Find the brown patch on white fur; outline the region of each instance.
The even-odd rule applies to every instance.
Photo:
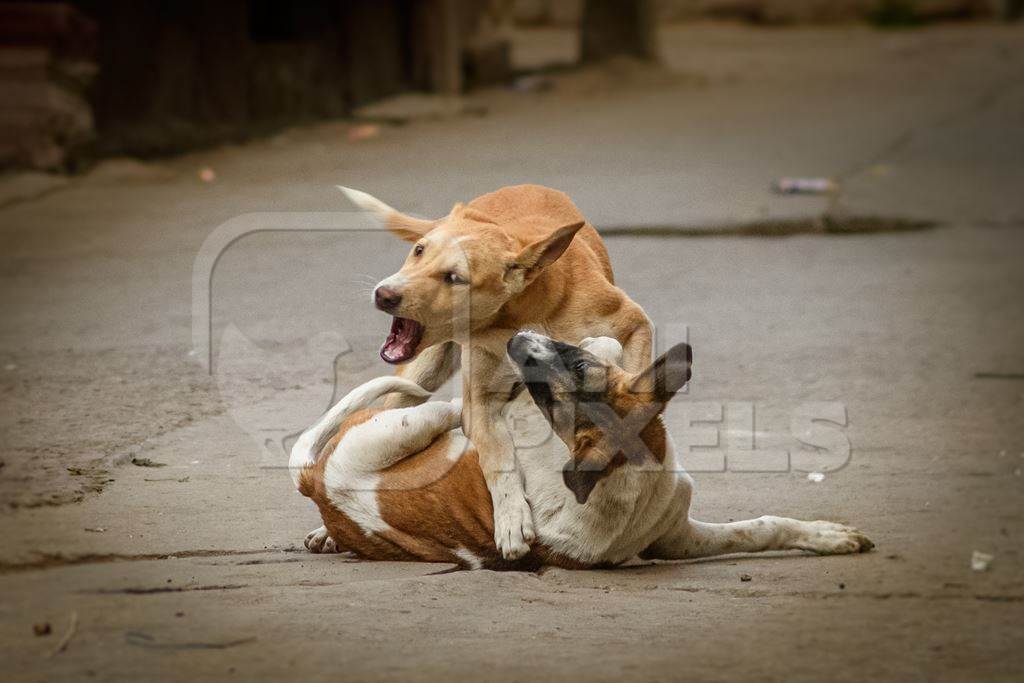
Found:
[[[512,561],[504,560],[494,543],[493,508],[475,448],[469,447],[454,462],[449,456],[454,440],[466,441],[454,432],[444,433],[426,448],[381,471],[376,494],[380,515],[390,528],[380,532],[368,534],[352,519],[334,505],[324,483],[327,463],[348,430],[369,420],[381,410],[371,409],[358,412],[347,418],[314,463],[299,474],[299,493],[315,501],[325,527],[339,549],[349,551],[364,559],[390,561],[420,561],[454,563],[465,569],[535,570],[544,565],[576,569],[585,565],[538,547],[525,557]]]
[[[592,512],[551,494],[553,480],[532,491],[548,501],[540,515],[578,510],[550,528],[552,549],[541,544],[517,561],[504,561],[494,541],[491,500],[476,451],[469,447],[459,456],[455,446],[469,444],[456,432],[444,404],[434,402],[407,413],[373,418],[383,411],[366,410],[347,417],[314,463],[299,474],[299,491],[316,501],[333,544],[369,559],[449,562],[468,568],[531,570],[543,565],[577,568],[613,566],[635,556],[659,559],[680,559],[740,552],[798,549],[823,554],[866,552],[874,546],[868,538],[852,527],[823,521],[807,522],[773,516],[721,525],[697,521],[688,516],[692,481],[684,474],[656,467],[651,473],[627,471],[609,481],[590,503],[605,519],[595,518]],[[588,424],[586,417],[560,434],[578,459],[598,457],[598,482],[617,468],[638,466],[642,457],[675,463],[660,412],[689,376],[690,353],[687,345],[678,345],[642,374],[632,375],[601,365],[609,381],[599,390],[585,382],[585,400],[608,407],[619,418],[635,413],[648,419],[639,428],[640,454],[630,432],[638,423],[600,418]],[[346,462],[372,467],[374,456],[351,450],[358,444],[373,449],[376,442],[354,436],[346,443],[346,433],[370,420],[389,429],[379,436],[384,442],[399,422],[434,440],[426,446],[412,438],[419,450],[396,461],[393,450],[376,462],[396,464],[371,472],[360,491],[368,508],[348,507],[350,500],[325,487],[328,470],[334,487]],[[545,393],[523,376],[531,395],[549,420],[560,413],[551,402],[577,400],[572,392]],[[528,344],[532,357],[509,343],[509,352],[521,370],[538,365],[527,361],[553,359],[544,346]],[[595,358],[563,343],[561,353],[577,352],[572,360],[594,362]],[[373,486],[372,501],[366,499],[366,485]],[[370,507],[377,516],[368,522],[365,512]],[[546,472],[534,469],[531,476],[550,477]],[[364,518],[354,520],[337,506]],[[650,505],[660,513],[645,517]],[[565,378],[563,362],[555,376]],[[569,382],[555,382],[565,389]],[[347,459],[333,464],[331,458]]]
[[[379,410],[364,410],[347,417],[313,464],[299,474],[299,491],[316,502],[327,530],[337,546],[367,559],[454,562],[466,568],[534,569],[544,564],[574,568],[585,566],[539,546],[517,561],[504,561],[494,542],[493,506],[476,450],[456,432],[444,432],[425,448],[380,471],[375,490],[377,509],[387,528],[370,533],[334,505],[325,485],[325,467],[350,429],[371,419]],[[660,464],[666,456],[666,431],[659,416],[671,394],[665,388],[636,392],[638,383],[650,381],[671,354],[680,355],[675,348],[644,372],[633,376],[610,364],[602,365],[607,378],[604,393],[588,395],[593,403],[607,406],[621,420],[602,428],[600,419],[590,419],[584,409],[577,418],[571,434],[562,434],[573,455],[574,468],[567,471],[566,482],[582,504],[599,481],[627,463],[637,464],[649,454]],[[576,387],[562,372],[552,377],[557,400],[565,404],[578,403]],[[638,429],[631,417],[642,416],[638,436],[645,450],[642,455],[629,450],[628,437],[636,435],[611,433],[615,428]],[[461,446],[462,454],[451,452]]]

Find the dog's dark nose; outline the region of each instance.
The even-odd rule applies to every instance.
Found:
[[[381,310],[387,312],[393,312],[402,301],[402,295],[392,289],[383,286],[376,288],[374,293],[375,305]]]

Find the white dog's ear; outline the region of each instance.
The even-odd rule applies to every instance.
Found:
[[[667,403],[689,380],[691,376],[692,360],[692,350],[688,343],[679,343],[672,347],[660,357],[649,367],[635,376],[630,385],[630,390],[635,393],[649,394],[654,402],[661,404]]]
[[[390,231],[403,240],[410,242],[416,242],[429,232],[436,227],[436,222],[416,218],[403,214],[380,200],[365,192],[342,186],[337,186],[351,202],[363,210],[374,214]]]
[[[521,250],[514,260],[513,266],[523,270],[528,277],[538,272],[558,259],[570,245],[576,233],[586,224],[583,220],[556,229],[546,237],[539,240]]]

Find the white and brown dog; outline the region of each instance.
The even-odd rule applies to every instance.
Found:
[[[625,348],[623,366],[634,373],[651,361],[652,328],[643,310],[615,285],[607,253],[599,235],[564,193],[532,184],[503,188],[456,207],[446,216],[436,220],[420,220],[403,214],[361,191],[341,188],[355,204],[379,216],[388,229],[414,245],[401,269],[378,284],[372,297],[377,308],[394,316],[391,330],[379,353],[385,362],[401,365],[397,373],[433,393],[462,365],[465,408],[464,431],[479,449],[479,463],[494,505],[494,541],[505,559],[524,557],[536,536],[534,522],[514,459],[512,439],[500,418],[516,376],[505,356],[505,343],[520,329],[536,329],[561,340],[576,342],[586,337],[607,336],[617,339]],[[409,404],[402,392],[388,399],[389,408]]]
[[[660,413],[689,379],[692,356],[688,344],[677,345],[643,371],[631,373],[619,367],[623,348],[614,338],[586,339],[579,348],[533,333],[519,333],[508,342],[507,353],[527,390],[512,401],[506,416],[515,425],[516,455],[537,525],[537,543],[527,555],[512,561],[503,557],[493,540],[492,505],[477,452],[458,431],[462,409],[459,402],[433,402],[397,409],[366,409],[376,398],[397,390],[420,402],[429,396],[419,385],[400,377],[376,378],[353,391],[301,437],[293,450],[290,464],[298,489],[317,504],[325,525],[307,535],[306,546],[314,552],[347,550],[367,559],[454,562],[465,568],[532,569],[545,565],[579,568],[616,565],[634,557],[680,559],[743,552],[798,549],[823,554],[861,553],[874,547],[869,539],[854,528],[826,521],[804,521],[770,516],[718,525],[689,518],[692,480],[681,468]]]

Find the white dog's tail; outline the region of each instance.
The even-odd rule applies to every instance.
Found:
[[[294,483],[298,489],[300,472],[306,467],[314,464],[318,454],[334,435],[339,427],[347,417],[358,411],[368,407],[381,397],[392,392],[399,392],[423,400],[429,399],[430,393],[413,381],[397,376],[386,376],[373,379],[355,388],[336,404],[314,425],[302,433],[290,451],[289,470]]]

